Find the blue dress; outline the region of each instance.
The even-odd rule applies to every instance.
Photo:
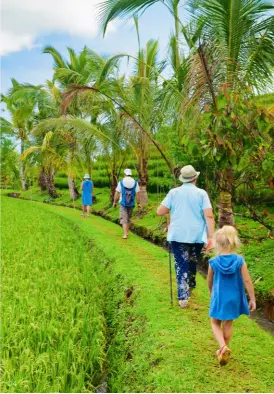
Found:
[[[91,206],[92,204],[92,196],[93,182],[90,180],[84,180],[82,184],[82,204],[87,206]]]
[[[233,320],[237,318],[242,314],[250,315],[247,299],[244,288],[244,285],[241,273],[241,268],[244,262],[244,257],[234,254],[230,254],[228,255],[221,255],[209,260],[209,263],[214,272],[213,281],[212,297],[211,298],[209,316],[219,320]]]

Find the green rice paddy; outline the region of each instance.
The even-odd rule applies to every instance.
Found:
[[[109,392],[272,392],[274,388],[274,338],[246,316],[235,321],[235,330],[232,342],[232,361],[225,367],[220,369],[215,354],[217,346],[211,332],[208,316],[209,297],[204,279],[198,275],[198,286],[191,299],[191,307],[185,311],[170,306],[167,252],[132,234],[126,242],[121,239],[121,229],[116,225],[97,217],[82,219],[79,210],[2,197],[2,260],[2,392],[84,392],[93,391],[103,384]]]

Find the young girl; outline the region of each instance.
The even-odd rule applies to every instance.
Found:
[[[87,217],[91,216],[90,215],[90,208],[92,204],[93,183],[90,179],[90,175],[85,173],[83,182],[82,182],[80,190],[82,191],[82,212],[81,216],[85,217],[85,212],[87,212]]]
[[[225,365],[228,362],[231,352],[228,346],[232,336],[232,332],[233,320],[237,318],[242,314],[248,315],[252,312],[256,310],[256,303],[253,285],[249,275],[248,269],[243,257],[235,253],[240,244],[235,228],[231,226],[225,226],[216,232],[214,236],[215,247],[218,252],[217,256],[209,260],[208,277],[208,287],[211,295],[210,310],[211,324],[214,335],[220,347],[216,354],[221,365]],[[248,304],[244,289],[244,285],[246,287],[250,300]]]

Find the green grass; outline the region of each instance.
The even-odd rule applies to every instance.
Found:
[[[109,390],[113,392],[272,392],[274,388],[273,374],[274,366],[274,337],[260,329],[256,323],[246,317],[242,317],[236,321],[233,339],[231,344],[232,352],[232,361],[224,368],[219,368],[215,354],[217,346],[212,336],[208,316],[209,297],[204,279],[198,275],[198,287],[193,296],[189,310],[183,311],[176,307],[171,308],[169,302],[168,267],[167,252],[151,244],[132,234],[126,242],[121,239],[121,229],[116,225],[97,217],[86,219],[81,218],[78,211],[56,206],[13,200],[11,204],[19,206],[19,211],[33,212],[32,225],[42,216],[43,222],[50,221],[52,231],[57,241],[58,253],[62,253],[61,238],[56,235],[54,230],[57,225],[52,214],[56,215],[56,219],[60,227],[60,216],[65,219],[66,229],[69,222],[72,230],[76,225],[78,234],[95,243],[98,250],[96,270],[101,266],[100,261],[106,261],[104,275],[115,279],[108,283],[105,298],[106,309],[105,314],[108,326],[108,364],[109,368],[108,381]],[[76,243],[71,240],[73,243],[67,254],[67,264],[70,265]],[[26,255],[25,260],[29,262],[30,245],[26,244]],[[41,242],[40,234],[44,230],[38,227],[35,234]],[[9,293],[12,301],[14,298],[14,291]],[[24,298],[19,294],[19,299],[27,300],[28,296]],[[34,310],[30,309],[28,314],[32,316]],[[10,246],[14,240],[10,236]],[[18,263],[22,259],[22,255],[18,257]],[[10,285],[14,285],[16,275]],[[35,254],[41,253],[39,248]]]
[[[262,302],[266,299],[273,300],[274,278],[274,262],[272,257],[274,246],[274,240],[269,238],[269,231],[261,224],[252,220],[236,216],[236,223],[241,237],[244,244],[243,253],[249,267],[252,279],[255,283],[255,292]],[[156,211],[157,207],[165,196],[164,192],[157,194],[149,194],[149,203],[142,213],[138,214],[136,209],[133,218],[133,222],[138,233],[146,238],[159,241],[157,243],[165,243],[166,234],[162,231],[166,225],[165,219],[156,216]],[[33,188],[20,194],[25,198],[43,202],[52,202],[56,204],[79,208],[81,207],[81,198],[72,203],[67,190],[58,190],[59,197],[54,200],[49,199],[47,192],[41,193],[38,188]],[[119,217],[119,209],[113,209],[110,204],[109,199],[109,188],[95,188],[96,203],[92,207],[93,212],[101,212],[109,219],[113,221],[117,221]],[[274,222],[274,211],[267,207],[267,209],[270,219]]]
[[[2,371],[1,392],[91,392],[101,381],[105,366],[105,328],[103,289],[94,271],[94,263],[89,246],[62,217],[46,212],[37,205],[18,200],[2,198],[2,314]]]

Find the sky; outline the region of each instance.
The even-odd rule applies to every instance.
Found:
[[[119,53],[125,53],[136,54],[138,48],[136,32],[132,20],[116,20],[110,24],[104,39],[98,23],[98,4],[103,0],[2,0],[0,49],[1,61],[1,92],[5,94],[11,86],[10,79],[13,77],[21,83],[42,84],[47,79],[51,79],[53,74],[52,65],[52,59],[50,55],[42,53],[45,46],[50,45],[54,47],[64,55],[66,54],[66,47],[70,47],[79,52],[85,45],[102,55],[111,55]],[[168,42],[173,26],[173,19],[163,4],[156,4],[147,10],[141,17],[139,22],[140,26],[141,44],[143,45],[151,38],[160,39],[160,57],[166,57]]]

